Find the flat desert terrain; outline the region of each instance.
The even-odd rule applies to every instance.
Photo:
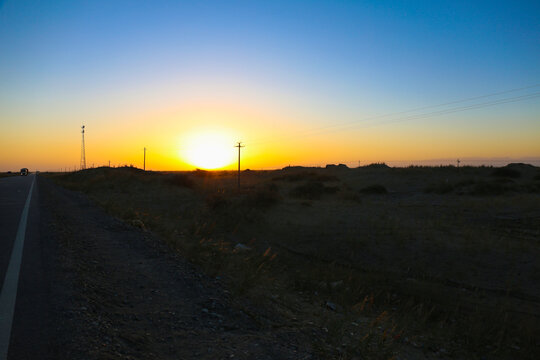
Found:
[[[526,164],[513,164],[503,167],[425,167],[391,168],[382,163],[356,168],[335,165],[324,168],[291,167],[273,171],[241,171],[241,188],[237,184],[237,173],[228,171],[144,172],[135,168],[99,168],[70,173],[44,174],[56,183],[70,190],[81,191],[93,202],[128,226],[156,236],[168,252],[187,260],[208,277],[220,283],[262,330],[292,329],[299,348],[317,358],[361,359],[367,358],[538,358],[540,343],[540,169]]]

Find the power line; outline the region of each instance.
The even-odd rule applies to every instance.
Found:
[[[504,104],[528,100],[540,97],[540,92],[531,94],[523,95],[511,98],[500,99],[487,102],[460,107],[452,108],[428,113],[412,115],[411,116],[392,119],[387,121],[370,123],[360,127],[360,124],[355,124],[328,132],[313,133],[310,135],[317,135],[327,133],[336,132],[358,127],[359,128],[364,128],[389,124],[409,121],[444,115],[454,113],[471,110]]]
[[[492,106],[498,105],[533,99],[539,97],[540,97],[540,92],[526,95],[517,96],[512,98],[508,98],[490,101],[482,103],[465,106],[442,110],[421,114],[413,115],[401,118],[398,118],[387,121],[381,122],[376,122],[369,124],[364,127],[369,127],[373,126],[390,124],[395,123],[423,119],[431,117],[455,113],[465,111],[479,109]]]
[[[316,135],[326,133],[325,129],[341,128],[335,131],[341,131],[371,120],[382,119],[392,116],[396,116],[422,110],[432,109],[449,105],[462,103],[509,93],[540,87],[540,83],[533,85],[496,92],[448,102],[415,108],[407,110],[379,115],[339,124],[335,124],[311,129],[307,131],[290,137],[295,139],[299,136],[303,136]],[[448,113],[450,113],[501,104],[509,102],[521,101],[536,97],[538,93],[534,93],[511,98],[505,98],[493,101],[468,105],[462,109],[455,108],[440,110],[440,112],[449,111]],[[257,141],[249,143],[251,145],[258,145],[277,141],[274,139],[270,139],[263,141]],[[416,116],[435,116],[436,112],[431,113],[410,115],[411,119]],[[380,124],[385,124],[390,122],[384,122]]]

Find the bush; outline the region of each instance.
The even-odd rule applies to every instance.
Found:
[[[192,188],[193,188],[195,184],[194,182],[188,175],[184,174],[173,174],[167,178],[166,182],[171,185],[179,187]]]
[[[447,194],[455,191],[459,194],[465,193],[467,188],[472,185],[476,184],[475,180],[469,179],[452,183],[444,182],[430,185],[425,188],[423,192],[430,193],[443,194]]]
[[[193,173],[196,177],[207,178],[205,177],[209,177],[213,174],[211,172],[206,170],[197,169],[193,171]]]
[[[294,188],[290,191],[291,196],[300,198],[309,199],[316,199],[320,198],[323,194],[334,193],[338,191],[338,187],[332,187],[326,186],[320,181],[310,181],[306,183],[298,186]]]
[[[530,193],[540,193],[540,183],[531,183],[524,186],[524,190]]]
[[[383,169],[387,169],[391,168],[385,163],[384,162],[380,163],[372,163],[368,165],[364,166],[364,168],[368,168]]]
[[[497,182],[479,182],[472,187],[470,194],[475,195],[501,195],[511,190],[506,184]]]
[[[449,183],[441,183],[437,184],[434,184],[430,185],[424,189],[424,192],[429,193],[444,194],[452,192],[454,189],[454,185],[453,185]]]
[[[229,205],[230,204],[230,200],[229,199],[226,195],[224,190],[219,190],[209,195],[205,198],[206,202],[206,203],[210,209],[215,210],[221,209]]]
[[[276,186],[274,184],[270,184],[272,185],[257,189],[247,194],[246,198],[244,199],[244,203],[250,206],[259,207],[267,207],[271,206],[275,204],[280,200],[280,196]]]
[[[496,177],[511,178],[519,178],[522,174],[517,170],[505,167],[506,168],[499,168],[495,169],[492,173],[492,176]]]
[[[335,175],[319,174],[312,172],[305,171],[303,172],[295,173],[291,174],[287,174],[275,177],[271,180],[278,181],[296,182],[309,180],[325,182],[334,181],[340,181]]]
[[[374,184],[360,189],[360,192],[364,194],[384,194],[388,193],[387,189],[382,185],[378,184]]]

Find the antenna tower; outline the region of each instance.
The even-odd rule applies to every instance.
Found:
[[[80,169],[82,170],[86,169],[85,147],[84,135],[85,131],[85,127],[83,124],[81,128],[82,130],[82,137],[81,150]]]

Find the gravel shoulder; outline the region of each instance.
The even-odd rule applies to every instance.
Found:
[[[45,243],[54,248],[51,253],[55,260],[51,273],[55,280],[51,290],[54,325],[49,358],[62,359],[314,359],[308,335],[288,326],[270,327],[256,320],[252,312],[242,310],[248,308],[252,311],[256,307],[233,298],[219,282],[205,276],[181,257],[172,254],[154,234],[129,226],[107,214],[88,200],[84,195],[61,188],[48,179],[40,178],[38,182],[40,194],[41,232]],[[274,316],[265,309],[265,317]],[[279,316],[275,315],[274,324],[279,322]]]

